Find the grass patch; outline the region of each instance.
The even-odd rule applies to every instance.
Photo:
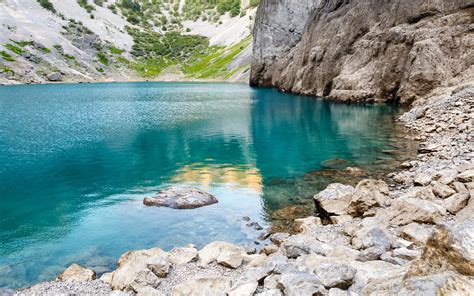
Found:
[[[109,48],[110,53],[115,54],[119,54],[119,55],[123,53],[124,51],[125,53],[125,50],[112,46],[110,47]]]
[[[109,65],[110,62],[106,55],[103,53],[99,53],[97,54],[98,60],[99,62],[104,65]]]
[[[0,55],[4,60],[12,62],[16,60],[9,54],[5,51],[0,51]]]
[[[213,47],[207,52],[203,54],[197,54],[191,58],[189,62],[183,66],[183,73],[190,77],[201,79],[222,77],[220,78],[228,78],[241,69],[241,68],[231,71],[227,67],[237,55],[250,45],[252,39],[250,36],[229,48],[217,47]]]
[[[76,57],[72,55],[66,54],[62,55],[68,60],[72,61],[76,60]]]
[[[11,41],[18,46],[23,47],[27,46],[31,46],[33,45],[33,41],[16,41],[12,39],[9,40]]]
[[[15,75],[15,73],[10,67],[2,65],[1,67],[0,65],[0,73],[5,74]]]
[[[19,55],[20,55],[25,52],[24,51],[22,48],[21,48],[12,44],[5,44],[5,47],[11,51]]]
[[[140,59],[135,62],[130,62],[130,67],[134,70],[141,76],[146,78],[150,78],[158,76],[164,69],[177,63],[174,61],[164,59]]]

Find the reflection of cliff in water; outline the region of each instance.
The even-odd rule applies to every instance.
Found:
[[[414,155],[415,150],[413,142],[405,139],[404,130],[394,122],[398,113],[394,107],[387,105],[355,105],[335,104],[306,97],[297,97],[281,93],[266,91],[252,108],[252,128],[257,167],[264,177],[263,181],[264,207],[269,216],[276,211],[290,205],[305,205],[312,204],[312,196],[332,182],[355,184],[363,176],[354,176],[342,170],[350,166],[359,167],[365,170],[368,176],[378,177],[394,169],[403,160]],[[393,153],[394,150],[401,153]]]

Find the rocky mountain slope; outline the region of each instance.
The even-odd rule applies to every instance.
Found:
[[[284,91],[320,96],[335,100],[360,102],[377,101],[399,101],[403,103],[410,103],[438,87],[455,85],[462,81],[472,80],[474,76],[474,0],[386,1],[360,0],[306,0],[299,6],[285,0],[263,0],[257,12],[254,34],[254,55],[252,61],[251,84],[261,86],[274,86]]]
[[[162,1],[134,0],[0,0],[0,83],[36,83],[58,81],[80,82],[99,81],[162,80],[213,80],[248,81],[251,50],[251,27],[257,1],[241,0],[198,1],[182,0],[166,0]]]

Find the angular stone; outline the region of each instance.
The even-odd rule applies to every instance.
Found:
[[[260,293],[256,293],[255,296],[283,296],[283,295],[279,289],[267,289]]]
[[[432,184],[433,188],[433,193],[437,196],[444,199],[456,193],[456,191],[447,185],[443,184],[439,182],[434,182],[434,184]]]
[[[268,255],[275,253],[279,250],[278,247],[278,246],[271,244],[273,245],[264,246],[266,247],[262,248],[261,253]]]
[[[132,290],[140,288],[142,284],[149,282],[153,284],[157,284],[161,281],[156,275],[147,268],[147,264],[150,258],[157,256],[167,257],[167,253],[159,248],[155,248],[147,250],[141,250],[128,252],[122,255],[118,261],[116,270],[111,273],[110,277],[108,277],[109,283],[114,290]]]
[[[349,222],[353,219],[353,217],[349,215],[342,215],[340,216],[331,216],[330,219],[333,224],[343,224]]]
[[[348,208],[352,198],[352,194],[354,193],[354,187],[337,183],[329,184],[325,189],[314,196],[314,200],[316,204],[316,208],[321,208],[328,213],[338,215],[343,215],[347,213],[347,208]]]
[[[169,263],[163,256],[159,255],[155,255],[147,260],[147,268],[152,271],[155,275],[161,278],[165,277],[168,275],[170,267]]]
[[[460,211],[467,206],[470,197],[469,193],[456,193],[442,201],[442,205],[452,214],[456,214]]]
[[[323,243],[305,235],[300,234],[298,235],[292,235],[280,246],[284,254],[289,258],[296,258],[302,255],[314,253],[317,254],[326,255],[332,248],[329,244]]]
[[[385,219],[396,225],[406,225],[413,222],[424,223],[429,223],[433,224],[441,220],[446,214],[446,209],[435,203],[430,201],[412,198],[401,198],[396,200],[393,205],[385,211],[379,213],[381,219]]]
[[[58,280],[63,281],[72,281],[81,282],[90,281],[96,279],[96,273],[92,270],[88,268],[81,266],[77,264],[72,264],[58,276]]]
[[[142,287],[138,289],[136,296],[165,296],[165,294],[160,292],[157,290],[151,287],[145,286],[147,287]],[[110,295],[113,296],[122,296],[120,295]],[[125,296],[124,294],[123,296]]]
[[[472,169],[471,169],[463,172],[457,176],[457,180],[464,183],[473,182],[474,180],[474,170]]]
[[[230,289],[231,285],[230,279],[223,277],[204,277],[190,280],[184,283],[176,285],[172,290],[172,296],[199,296],[204,295],[221,296],[225,296]]]
[[[365,228],[356,232],[355,236],[352,241],[352,245],[357,249],[365,249],[373,247],[378,247],[385,250],[389,250],[392,244],[392,240],[389,234],[384,230],[380,228],[375,228],[365,229]]]
[[[281,232],[279,233],[275,233],[270,236],[270,240],[277,245],[279,245],[290,236],[288,233],[285,233]]]
[[[254,295],[254,293],[258,285],[258,282],[249,282],[245,283],[238,283],[231,288],[227,295],[230,296],[250,296]]]
[[[321,219],[318,217],[309,217],[305,218],[295,219],[293,225],[294,230],[302,234],[307,234],[311,233],[312,229],[317,226],[322,224]]]
[[[246,256],[245,248],[225,242],[213,242],[207,245],[198,253],[199,261],[199,266],[207,266],[210,262],[216,261],[217,263],[230,268],[236,268],[242,265],[244,257]]]
[[[348,291],[337,288],[333,288],[329,290],[328,295],[329,296],[349,296],[349,292]]]
[[[325,288],[336,288],[347,289],[352,285],[354,277],[356,273],[356,269],[344,264],[334,264],[326,263],[318,266],[314,271],[316,275],[321,281]]]
[[[162,280],[156,276],[153,272],[148,269],[144,269],[133,275],[135,276],[134,277],[132,282],[131,282],[129,287],[135,292],[137,292],[142,289],[146,287],[156,288]]]
[[[405,239],[419,245],[424,245],[427,241],[431,235],[433,228],[433,226],[424,224],[412,223],[409,224],[401,228],[400,236]]]
[[[469,276],[474,276],[474,218],[461,223],[451,224],[441,224],[436,227],[432,235],[428,241],[424,249],[420,259],[413,262],[407,274],[407,277],[416,276],[425,276],[446,271],[455,271],[461,274]]]
[[[354,191],[353,196],[348,209],[348,213],[353,216],[357,217],[363,215],[370,210],[372,210],[376,207],[382,207],[386,206],[388,199],[388,195],[389,191],[388,186],[384,181],[378,180],[366,179],[359,182]]]
[[[197,258],[198,254],[198,250],[193,246],[192,247],[176,248],[172,249],[169,253],[168,257],[168,261],[173,264],[178,265],[186,264],[193,261]]]
[[[375,246],[374,247],[370,247],[360,252],[357,258],[357,260],[364,262],[368,261],[379,260],[382,254],[384,254],[386,250],[384,248]]]
[[[46,75],[46,76],[49,81],[55,82],[60,81],[62,80],[62,76],[61,73],[57,72],[52,72],[54,73],[50,73]]]
[[[421,255],[421,251],[417,250],[411,250],[407,248],[397,248],[392,251],[392,255],[395,257],[397,257],[406,260],[413,260],[417,258]]]
[[[415,186],[426,186],[430,184],[432,179],[433,178],[429,175],[424,173],[420,173],[415,176],[414,181],[413,181]]]
[[[436,180],[442,184],[447,185],[451,184],[456,178],[458,174],[457,170],[455,169],[445,169],[435,174],[438,180]]]
[[[284,295],[289,296],[314,295],[326,295],[327,291],[324,287],[319,279],[314,274],[308,273],[286,273],[281,275],[277,279],[277,286],[283,291]]]
[[[214,196],[210,194],[195,188],[185,187],[171,187],[161,191],[151,198],[145,198],[143,202],[145,205],[149,206],[168,207],[178,209],[192,209],[210,205],[217,203],[219,202]]]

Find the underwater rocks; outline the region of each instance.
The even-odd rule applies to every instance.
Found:
[[[214,196],[210,194],[195,188],[185,187],[170,187],[159,192],[153,197],[144,199],[143,202],[146,206],[168,207],[176,209],[192,209],[210,205],[217,203],[219,202]]]

